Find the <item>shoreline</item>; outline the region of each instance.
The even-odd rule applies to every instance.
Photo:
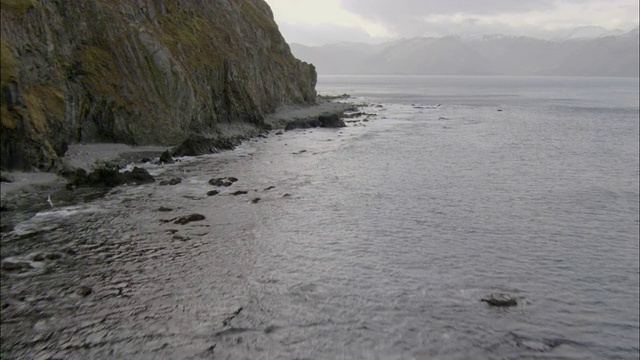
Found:
[[[176,148],[181,145],[171,146],[152,145],[146,146],[136,146],[119,143],[93,143],[83,144],[71,144],[61,161],[70,169],[82,169],[88,172],[96,166],[106,163],[117,163],[122,166],[143,163],[144,158],[157,158],[165,151]],[[55,192],[64,188],[69,180],[58,173],[43,172],[2,171],[3,178],[11,179],[11,182],[2,182],[0,186],[0,206],[3,212],[12,210],[18,207],[23,207],[26,203],[40,202],[41,198],[46,198],[45,194]],[[346,111],[354,106],[354,104],[334,101],[346,99],[349,95],[331,96],[319,96],[315,104],[310,106],[282,106],[273,113],[265,116],[265,123],[275,131],[283,130],[287,124],[306,119],[313,119],[323,115],[341,115]],[[244,141],[256,137],[255,129],[251,129],[248,134],[238,136]]]

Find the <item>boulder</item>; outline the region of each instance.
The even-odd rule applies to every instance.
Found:
[[[318,118],[319,124],[320,122],[320,127],[329,128],[334,128],[345,127],[346,125],[339,115],[334,113],[335,114],[330,114],[320,115]]]
[[[181,143],[173,152],[173,156],[196,156],[206,154],[216,153],[223,150],[231,150],[240,143],[239,139],[228,138],[219,136],[215,137],[198,134],[191,134],[188,138]]]
[[[169,151],[170,150],[167,150],[163,152],[159,158],[159,163],[164,164],[172,164],[175,162]]]
[[[2,172],[0,172],[0,182],[5,182],[10,183],[14,181],[14,178],[9,174]]]

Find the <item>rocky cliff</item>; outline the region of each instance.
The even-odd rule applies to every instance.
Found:
[[[52,170],[57,168],[68,144],[80,142],[121,142],[140,145],[176,145],[194,132],[221,138],[247,135],[264,127],[263,116],[283,104],[314,103],[316,74],[314,67],[293,57],[276,24],[269,6],[262,0],[1,0],[1,166],[6,169],[29,169]]]

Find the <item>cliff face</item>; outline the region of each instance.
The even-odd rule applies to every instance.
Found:
[[[194,132],[222,137],[248,133],[263,126],[263,116],[282,104],[315,102],[316,68],[294,58],[275,24],[269,5],[260,0],[1,0],[1,164],[3,168],[52,170],[56,167],[68,144],[79,142],[119,142],[142,145],[156,144],[175,145]]]

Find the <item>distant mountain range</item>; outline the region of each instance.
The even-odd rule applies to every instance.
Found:
[[[553,40],[546,40],[523,36],[519,37],[500,35],[425,37],[397,40],[381,44],[345,43],[313,47],[292,43],[291,49],[295,56],[316,66],[319,74],[355,74],[424,75],[538,75],[638,77],[640,72],[639,28],[626,33],[618,32],[603,32],[596,28],[579,28]]]

